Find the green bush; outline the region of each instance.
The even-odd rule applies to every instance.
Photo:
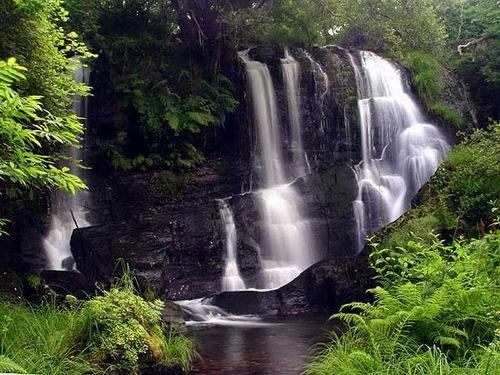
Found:
[[[429,106],[433,104],[440,96],[442,92],[442,85],[440,77],[440,67],[438,62],[432,57],[427,54],[420,52],[413,52],[408,54],[404,60],[405,64],[410,71],[412,78],[412,82],[415,87],[420,98]]]
[[[421,52],[413,52],[406,55],[404,59],[405,66],[410,70],[412,83],[416,90],[418,95],[428,107],[428,110],[438,116],[445,121],[451,124],[458,129],[464,128],[465,120],[461,113],[449,105],[440,100],[443,93],[443,87],[441,77],[442,69],[438,61],[428,54]]]
[[[86,341],[92,354],[93,360],[102,365],[106,364],[111,367],[129,374],[138,374],[142,366],[147,365],[178,366],[185,371],[189,370],[194,356],[193,343],[189,338],[177,334],[172,326],[166,336],[161,320],[161,315],[164,304],[160,301],[148,302],[136,294],[132,279],[125,276],[117,286],[108,291],[104,291],[102,296],[98,296],[84,303],[82,313],[87,323],[88,328]]]
[[[386,237],[382,239],[384,246],[394,248],[407,245],[408,241],[417,239],[424,243],[428,243],[435,238],[434,237],[433,233],[437,233],[440,228],[440,220],[435,216],[431,214],[420,217],[414,217],[403,221],[399,226],[397,225],[390,228],[390,232]]]

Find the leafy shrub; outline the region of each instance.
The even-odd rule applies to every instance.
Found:
[[[423,216],[410,218],[404,221],[398,226],[396,225],[390,228],[390,232],[385,239],[381,235],[382,239],[383,245],[387,247],[394,248],[406,245],[410,240],[418,239],[420,242],[427,243],[434,239],[433,233],[437,233],[440,228],[440,220],[435,216],[431,214]]]
[[[79,139],[84,132],[77,115],[57,116],[46,110],[42,105],[42,98],[38,96],[24,96],[19,93],[19,85],[26,81],[26,69],[16,63],[15,58],[11,58],[6,61],[0,60],[0,145],[0,193],[3,203],[9,203],[28,197],[32,198],[34,194],[47,189],[57,188],[73,193],[77,190],[85,189],[86,185],[76,176],[71,173],[69,168],[60,164],[67,159],[55,152],[48,153],[48,149],[56,149],[65,147],[78,146]],[[9,205],[3,204],[1,215],[8,216]],[[7,233],[1,229],[6,223],[5,219],[0,219],[0,235]]]
[[[163,305],[160,301],[147,302],[135,293],[132,279],[127,275],[114,287],[101,295],[84,302],[76,300],[74,296],[67,296],[66,300],[67,308],[47,302],[35,307],[0,302],[0,372],[33,373],[44,375],[69,375],[117,373],[130,374],[137,374],[142,366],[147,365],[154,367],[176,366],[185,371],[189,370],[194,356],[193,343],[190,338],[179,334],[173,326],[164,334],[165,327],[161,324],[161,312]]]
[[[62,0],[3,0],[0,4],[0,12],[3,21],[0,27],[0,58],[15,57],[19,63],[27,68],[25,81],[23,81],[19,91],[23,95],[40,95],[39,100],[48,111],[58,116],[64,116],[71,112],[72,95],[82,95],[88,92],[88,88],[84,85],[75,81],[71,73],[76,67],[72,58],[74,56],[85,58],[93,56],[81,42],[75,32],[62,28],[68,20],[68,12],[64,9]]]
[[[412,82],[419,96],[427,106],[429,111],[438,116],[445,121],[453,125],[455,128],[460,129],[464,126],[465,120],[461,113],[448,104],[445,103],[440,100],[443,93],[443,86],[441,80],[441,67],[438,61],[428,54],[421,52],[412,52],[407,55],[404,60],[406,67],[410,70]]]
[[[165,335],[161,321],[161,315],[164,304],[160,301],[148,302],[136,294],[133,286],[133,282],[125,276],[117,286],[108,291],[104,291],[102,296],[98,296],[84,303],[82,312],[86,319],[88,328],[87,339],[93,359],[101,364],[108,364],[112,367],[127,373],[139,373],[141,366],[148,364],[169,366],[178,365],[185,371],[189,370],[194,354],[192,342],[189,338],[176,334],[172,327],[168,335]]]

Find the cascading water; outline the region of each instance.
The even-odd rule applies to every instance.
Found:
[[[290,139],[289,146],[291,149],[293,157],[293,167],[292,169],[295,177],[303,176],[305,173],[304,152],[302,144],[302,129],[300,111],[300,106],[301,106],[299,93],[300,85],[300,66],[290,53],[288,49],[285,49],[284,53],[285,57],[281,60],[281,64],[284,84],[286,93],[290,131]]]
[[[222,280],[222,291],[233,291],[246,289],[245,283],[240,274],[237,259],[237,233],[233,213],[228,203],[224,200],[218,200],[220,215],[224,228],[226,255],[224,273]]]
[[[261,244],[260,260],[262,269],[259,286],[268,289],[277,288],[291,281],[316,260],[309,222],[302,216],[301,209],[302,200],[295,190],[290,186],[286,171],[282,149],[284,142],[279,126],[274,88],[268,67],[264,64],[250,59],[247,50],[239,54],[245,66],[250,88],[257,134],[257,146],[260,164],[258,169],[262,177],[263,189],[254,192],[261,211],[263,222],[263,234]],[[289,57],[283,71],[289,70],[290,74],[284,74],[285,86],[290,87],[295,86],[295,90],[287,90],[287,95],[298,95],[298,83],[286,81],[298,79],[298,75],[292,72],[297,68]],[[300,108],[298,106],[298,99],[288,98],[289,105],[298,107],[289,108],[290,113],[298,113],[297,118],[300,119]],[[297,134],[293,138],[297,143],[297,148],[302,150],[301,134]],[[300,120],[295,124],[291,124],[292,128],[296,125],[300,129],[295,129],[296,133],[301,133]]]
[[[448,147],[446,140],[435,126],[425,123],[416,103],[405,90],[400,71],[390,62],[371,52],[363,51],[359,53],[360,65],[353,55],[349,54],[357,85],[359,119],[361,132],[362,161],[355,169],[358,185],[358,195],[353,205],[358,229],[358,251],[362,248],[367,234],[375,232],[384,225],[397,219],[407,210],[411,199],[421,187],[435,172],[440,161],[445,158]]]
[[[55,198],[49,231],[43,240],[43,244],[47,263],[46,268],[52,270],[76,270],[76,266],[71,251],[70,242],[73,230],[76,228],[76,223],[80,228],[91,225],[86,218],[87,214],[85,207],[88,192],[79,192],[74,195],[70,195],[63,193],[58,193]],[[76,114],[86,119],[87,113],[87,101],[85,97],[75,96],[73,99],[73,109]],[[88,83],[90,71],[80,64],[74,73],[74,80],[81,83]],[[70,153],[73,160],[78,161],[83,158],[82,147],[72,147]],[[69,167],[72,173],[82,178],[81,170],[73,162]]]
[[[330,85],[330,80],[327,74],[322,66],[316,61],[315,61],[308,51],[303,51],[304,56],[309,60],[312,69],[314,74],[315,82],[315,90],[318,102],[321,108],[324,104],[324,101],[329,91]],[[316,79],[317,76],[321,77],[320,81]]]
[[[319,129],[321,133],[325,133],[326,122],[326,118],[324,108],[325,99],[329,92],[330,86],[330,80],[326,72],[322,66],[316,61],[313,58],[307,51],[303,50],[302,51],[305,57],[309,60],[311,67],[313,73],[315,86],[316,100],[317,105],[321,112],[321,115],[319,123]],[[322,144],[320,148],[324,149],[324,144]]]

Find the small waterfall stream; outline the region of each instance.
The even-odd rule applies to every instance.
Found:
[[[53,205],[53,211],[49,231],[43,240],[43,244],[47,263],[47,269],[54,270],[76,270],[76,266],[71,251],[70,242],[73,231],[76,227],[75,220],[80,228],[91,225],[87,218],[87,211],[85,208],[85,204],[88,198],[88,192],[82,191],[72,195],[62,192],[57,192]],[[85,119],[87,116],[87,98],[78,96],[73,98],[73,109],[76,114]],[[75,81],[88,84],[89,80],[90,71],[80,64],[74,73],[74,77]],[[83,159],[83,152],[82,147],[71,147],[70,154],[73,160],[79,161]],[[69,166],[72,173],[82,178],[82,170],[73,163]]]
[[[304,152],[302,140],[302,129],[300,109],[301,105],[299,92],[300,88],[300,66],[290,53],[288,49],[284,49],[285,58],[281,59],[281,64],[284,84],[286,93],[288,113],[290,132],[289,148],[291,149],[293,158],[293,176],[296,177],[303,176],[305,173]]]
[[[349,54],[357,85],[359,119],[361,134],[362,162],[355,169],[358,185],[358,196],[353,205],[357,224],[358,250],[363,247],[366,235],[399,218],[409,207],[410,200],[427,180],[435,173],[440,161],[445,158],[448,147],[446,140],[435,126],[426,123],[417,105],[405,88],[401,74],[394,64],[371,52],[361,51],[359,55],[359,64],[354,55]]]
[[[245,283],[240,274],[237,259],[237,233],[233,213],[228,203],[224,200],[218,200],[220,215],[224,228],[225,240],[226,256],[224,270],[224,274],[222,280],[222,291],[233,291],[246,289]]]

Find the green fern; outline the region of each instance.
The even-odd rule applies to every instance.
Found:
[[[14,361],[7,357],[3,355],[0,355],[0,372],[27,374],[27,372],[23,367],[19,365]]]

